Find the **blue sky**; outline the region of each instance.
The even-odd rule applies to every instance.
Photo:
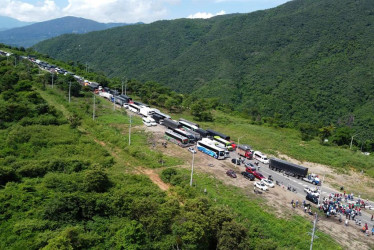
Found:
[[[189,18],[208,18],[217,14],[246,13],[275,7],[289,1],[290,0],[0,0],[0,16],[8,16],[23,21],[34,22],[47,20],[65,16],[74,16],[86,18],[102,22],[124,22],[128,23],[141,22],[149,23],[158,20],[164,19]]]

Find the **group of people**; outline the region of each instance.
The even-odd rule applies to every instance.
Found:
[[[353,220],[356,225],[359,226],[362,232],[369,236],[370,234],[368,223],[363,223],[358,217],[362,215],[361,210],[363,208],[372,208],[368,200],[365,201],[359,198],[354,202],[354,194],[346,194],[344,190],[344,193],[332,193],[327,196],[329,197],[324,197],[322,203],[318,206],[319,210],[324,212],[327,218],[331,216],[339,217],[339,221],[342,222],[345,215],[345,226],[348,226],[350,220]],[[306,204],[303,200],[303,206],[304,212],[313,215],[310,204]],[[296,209],[299,205],[299,201],[294,202],[292,199],[291,206]],[[371,235],[374,235],[374,224],[371,230]],[[374,215],[371,216],[371,221],[374,221]]]
[[[354,201],[354,197],[353,193],[347,195],[344,190],[344,194],[340,193],[332,193],[328,195],[330,196],[324,198],[322,204],[320,204],[319,209],[324,211],[326,217],[335,216],[339,216],[339,221],[342,222],[342,218],[345,214],[345,226],[348,226],[350,219],[354,221],[356,225],[360,227],[362,232],[369,236],[369,228],[367,223],[362,224],[361,219],[357,218],[357,217],[362,215],[361,208],[370,208],[369,200],[364,201],[359,198],[356,202],[351,202]],[[374,235],[374,224],[370,234]],[[346,203],[348,202],[348,204],[343,203],[343,198]],[[373,221],[373,216],[372,214],[371,221]]]

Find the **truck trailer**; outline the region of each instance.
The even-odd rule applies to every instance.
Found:
[[[295,164],[282,160],[274,158],[271,158],[269,164],[269,168],[273,170],[276,170],[285,172],[287,174],[294,176],[298,178],[304,178],[307,176],[308,172],[308,168]]]
[[[163,125],[168,128],[171,129],[176,129],[181,127],[181,124],[180,126],[179,122],[169,119],[168,120],[167,118],[163,120]]]
[[[208,135],[212,137],[217,136],[218,136],[228,141],[230,140],[230,136],[228,136],[219,132],[215,131],[211,129],[207,129],[207,131]]]

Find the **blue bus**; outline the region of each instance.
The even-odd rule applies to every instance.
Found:
[[[198,141],[197,145],[197,149],[200,151],[213,157],[220,160],[223,159],[225,159],[225,150],[221,148],[219,148],[213,145],[209,145],[208,143],[200,141]]]

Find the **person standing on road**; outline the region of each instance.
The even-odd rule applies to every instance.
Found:
[[[374,215],[371,216],[371,221],[373,221],[374,217]]]

